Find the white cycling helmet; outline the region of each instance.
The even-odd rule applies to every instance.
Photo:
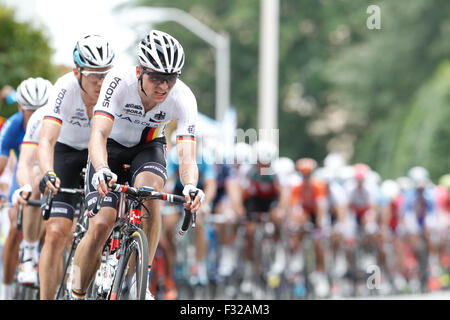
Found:
[[[277,158],[278,154],[278,147],[273,143],[267,140],[259,140],[252,145],[253,152],[256,159],[260,164],[264,164],[267,165],[269,164]]]
[[[401,176],[396,179],[396,181],[400,188],[400,190],[405,191],[410,189],[413,187],[413,183],[411,179],[409,177],[405,176]]]
[[[326,184],[328,184],[332,183],[335,178],[336,178],[332,169],[328,167],[320,167],[315,170],[313,174],[313,177],[317,178],[317,179],[322,181]]]
[[[390,201],[392,201],[399,195],[401,190],[399,185],[396,181],[390,179],[383,181],[381,184],[381,191],[384,197]]]
[[[335,170],[342,167],[346,165],[345,160],[341,154],[337,153],[331,152],[324,158],[324,167],[330,168],[333,170]]]
[[[94,68],[104,68],[112,65],[113,60],[115,55],[108,41],[103,37],[99,35],[87,35],[79,40],[76,44],[73,53],[74,62],[79,66],[83,68],[85,67]]]
[[[184,51],[180,43],[175,38],[168,34],[157,30],[152,30],[145,38],[141,40],[138,46],[138,56],[140,64],[144,67],[153,69],[155,71],[163,73],[176,73],[180,74],[184,64],[185,58]]]
[[[288,175],[292,174],[296,172],[295,168],[295,164],[293,160],[287,157],[281,157],[273,161],[273,166],[274,171],[280,174],[284,174]]]
[[[50,81],[39,77],[37,78],[31,78],[31,77],[21,82],[17,89],[17,100],[24,110],[35,110],[47,104],[52,86]]]
[[[426,186],[429,182],[429,174],[427,170],[423,167],[419,166],[415,166],[408,171],[408,176],[412,181],[415,187],[426,187]]]

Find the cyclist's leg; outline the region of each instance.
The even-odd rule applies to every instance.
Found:
[[[2,295],[4,299],[12,299],[11,295],[15,272],[19,261],[19,247],[22,240],[22,233],[17,230],[18,205],[13,205],[8,211],[10,222],[9,232],[3,248],[3,260],[4,264],[3,277],[3,284],[2,286],[4,291]],[[19,188],[16,178],[17,164],[16,164],[14,169],[9,192],[8,202],[12,204],[12,196],[15,190]]]
[[[81,294],[85,293],[99,266],[103,247],[108,238],[114,224],[116,215],[116,210],[110,207],[102,207],[100,211],[92,218],[90,218],[88,230],[78,245],[74,255],[74,268],[73,288],[76,292]]]
[[[130,172],[132,185],[138,188],[142,186],[152,187],[156,192],[162,192],[167,179],[166,163],[165,156],[165,143],[158,141],[137,147],[133,158],[131,162]],[[148,200],[142,203],[150,210],[150,216],[146,219],[142,219],[142,228],[147,237],[148,243],[148,259],[150,265],[153,261],[160,237],[161,233],[162,221],[160,209],[160,202],[157,200]]]
[[[149,248],[149,261],[153,261],[156,250],[160,237],[162,222],[160,211],[160,204],[159,200],[148,200],[143,203],[149,210],[151,214],[147,219],[143,219],[141,227],[146,234],[148,240]],[[143,171],[137,175],[133,186],[138,188],[142,186],[146,186],[154,188],[155,191],[160,192],[162,191],[164,184],[164,180],[156,174],[147,171]]]
[[[247,265],[253,261],[254,245],[254,236],[257,228],[257,224],[254,220],[253,215],[256,211],[255,202],[258,201],[254,198],[249,198],[245,205],[247,212],[247,220],[245,224],[245,238],[246,240],[245,245],[244,260]]]
[[[46,235],[39,262],[40,272],[39,271],[40,287],[40,295],[42,300],[54,299],[56,289],[62,275],[62,257],[65,246],[67,236],[70,232],[72,224],[72,220],[60,217],[50,217],[46,224]]]
[[[300,205],[292,207],[287,219],[288,219],[289,241],[290,255],[297,258],[290,259],[294,264],[298,264],[302,249],[302,241],[304,234],[302,230],[303,226],[309,221],[309,215],[305,213]],[[298,272],[301,264],[294,268]]]
[[[116,211],[118,200],[117,195],[109,191],[102,201],[102,206],[99,212],[93,217],[89,219],[89,224],[88,229],[75,250],[73,265],[74,265],[74,274],[72,287],[74,292],[83,297],[100,264],[103,247],[110,234],[116,218]],[[85,178],[86,204],[86,210],[92,211],[97,201],[99,194],[92,184],[92,180],[95,170],[89,158]],[[109,155],[108,162],[112,172],[121,172],[121,164],[115,160],[115,157]],[[118,181],[120,184],[124,181]]]
[[[442,222],[439,219],[437,212],[427,213],[425,220],[424,233],[424,237],[427,244],[427,250],[428,258],[427,256],[428,279],[428,290],[434,291],[440,289],[441,285],[439,279],[441,275],[441,268],[439,256],[440,243],[441,231],[441,226]]]
[[[71,202],[70,196],[57,194],[54,198],[50,217],[45,224],[45,238],[39,261],[39,269],[40,291],[41,299],[54,299],[57,286],[60,282],[62,277],[63,263],[63,255],[67,242],[71,235],[73,221],[74,209]]]
[[[208,243],[205,228],[203,222],[203,215],[197,215],[195,232],[194,236],[195,246],[195,252],[197,272],[197,280],[200,285],[206,285],[208,281],[207,273],[207,269],[206,264],[207,266],[206,258],[208,247]]]
[[[4,244],[2,256],[3,262],[3,268],[2,299],[12,299],[12,292],[15,272],[19,261],[19,246],[22,240],[22,233],[17,230],[17,221],[18,207],[13,205],[8,211],[10,222],[10,226],[8,235]]]
[[[231,219],[228,222],[216,224],[214,227],[216,228],[218,237],[220,257],[219,262],[218,269],[219,275],[224,276],[229,276],[234,269],[235,265],[236,265],[234,247],[237,229]],[[228,215],[231,217],[235,217],[231,207],[230,202],[227,197],[214,205],[213,210],[215,214],[224,215]]]
[[[103,247],[110,234],[116,218],[116,212],[118,197],[110,191],[103,200],[101,209],[94,217],[89,220],[88,230],[78,245],[74,255],[74,267],[73,286],[72,284],[73,291],[83,296],[85,293],[99,266]],[[92,211],[96,203],[99,194],[91,183],[93,175],[95,171],[90,161],[88,160],[85,182],[86,198],[87,210]],[[110,167],[113,172],[120,172],[120,166],[115,163],[112,164],[110,159]]]
[[[166,161],[165,157],[166,151],[166,146],[165,141],[157,139],[145,145],[136,147],[132,158],[130,171],[131,183],[134,187],[148,186],[154,188],[155,191],[162,192],[166,182],[167,178]],[[160,236],[162,222],[160,210],[160,202],[157,200],[149,200],[144,203],[150,211],[151,215],[150,219],[144,219],[143,231],[147,232],[149,248],[149,261],[153,261]]]
[[[35,242],[39,241],[41,228],[42,220],[40,212],[41,212],[40,208],[35,206],[25,206],[23,210],[23,232],[24,240],[31,242]],[[32,193],[29,199],[36,200],[40,200],[39,183],[41,177],[38,166],[33,166],[33,175],[34,181],[32,188]]]
[[[76,203],[77,199],[70,195],[57,193],[59,194],[54,195],[50,217],[46,222],[46,233],[43,247],[41,253],[39,264],[39,269],[40,289],[41,299],[54,299],[57,286],[60,282],[62,278],[63,264],[63,254],[68,240],[71,236],[72,225],[75,211],[74,207]],[[74,188],[78,187],[79,177],[80,173],[86,164],[87,158],[87,150],[80,151],[59,143],[55,145],[55,156],[54,167],[56,175],[61,179],[61,188]]]
[[[23,260],[25,261],[32,258],[34,264],[37,264],[38,260],[38,252],[37,252],[41,235],[42,224],[42,220],[40,207],[30,206],[25,206],[23,210],[23,242],[25,243]],[[33,169],[34,183],[32,189],[32,193],[30,199],[35,200],[40,200],[39,185],[40,176],[39,169],[36,165]]]
[[[23,206],[23,239],[21,244],[22,252],[18,276],[18,282],[26,284],[38,284],[38,274],[37,267],[39,259],[39,246],[42,226],[42,220],[40,212],[40,207],[32,206]],[[39,187],[39,181],[40,175],[38,166],[36,166],[32,169],[34,180],[30,199],[35,200],[39,200],[40,196]]]

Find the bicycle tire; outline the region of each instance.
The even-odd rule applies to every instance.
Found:
[[[110,300],[145,300],[148,276],[148,244],[146,234],[140,229],[136,229],[130,236],[125,247],[125,251],[120,257],[110,296]],[[134,262],[133,272],[130,276],[129,272],[130,262]],[[134,261],[131,261],[134,252]],[[132,281],[127,281],[126,276]]]

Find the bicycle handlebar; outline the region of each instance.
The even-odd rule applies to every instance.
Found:
[[[51,207],[53,198],[52,196],[53,192],[49,188],[47,196],[43,202],[41,206],[42,210],[43,220],[48,220],[50,215]]]
[[[182,236],[186,233],[190,226],[191,226],[191,224],[194,229],[196,225],[196,213],[188,210],[184,209],[185,213],[184,219],[182,224],[178,232],[179,235]],[[195,197],[197,195],[198,191],[194,191],[196,192],[190,192],[189,195],[192,201]]]
[[[18,231],[22,231],[23,213],[23,204],[19,202],[19,209],[17,221],[17,229]],[[41,205],[41,201],[40,200],[36,200],[30,199],[29,198],[31,195],[31,193],[28,193],[28,196],[24,199],[27,201],[27,205],[38,207],[42,206]]]
[[[121,193],[140,199],[146,199],[150,200],[155,199],[166,201],[172,203],[178,204],[182,204],[186,203],[186,199],[182,196],[178,195],[159,192],[153,192],[154,188],[146,187],[136,188],[126,185],[118,184],[114,184],[110,186],[111,191],[115,193]],[[196,213],[192,213],[191,211],[185,209],[185,214],[183,222],[178,232],[181,236],[184,235],[190,226],[195,227]],[[92,217],[96,215],[100,209],[103,198],[100,196],[98,196],[96,203],[91,213],[88,212],[88,216]],[[196,194],[191,194],[191,199],[195,198]]]

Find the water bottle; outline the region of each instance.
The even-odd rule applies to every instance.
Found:
[[[111,288],[113,281],[116,267],[118,263],[118,258],[117,260],[116,254],[110,254],[107,259],[106,266],[106,272],[105,276],[103,280],[103,290],[108,292]]]

